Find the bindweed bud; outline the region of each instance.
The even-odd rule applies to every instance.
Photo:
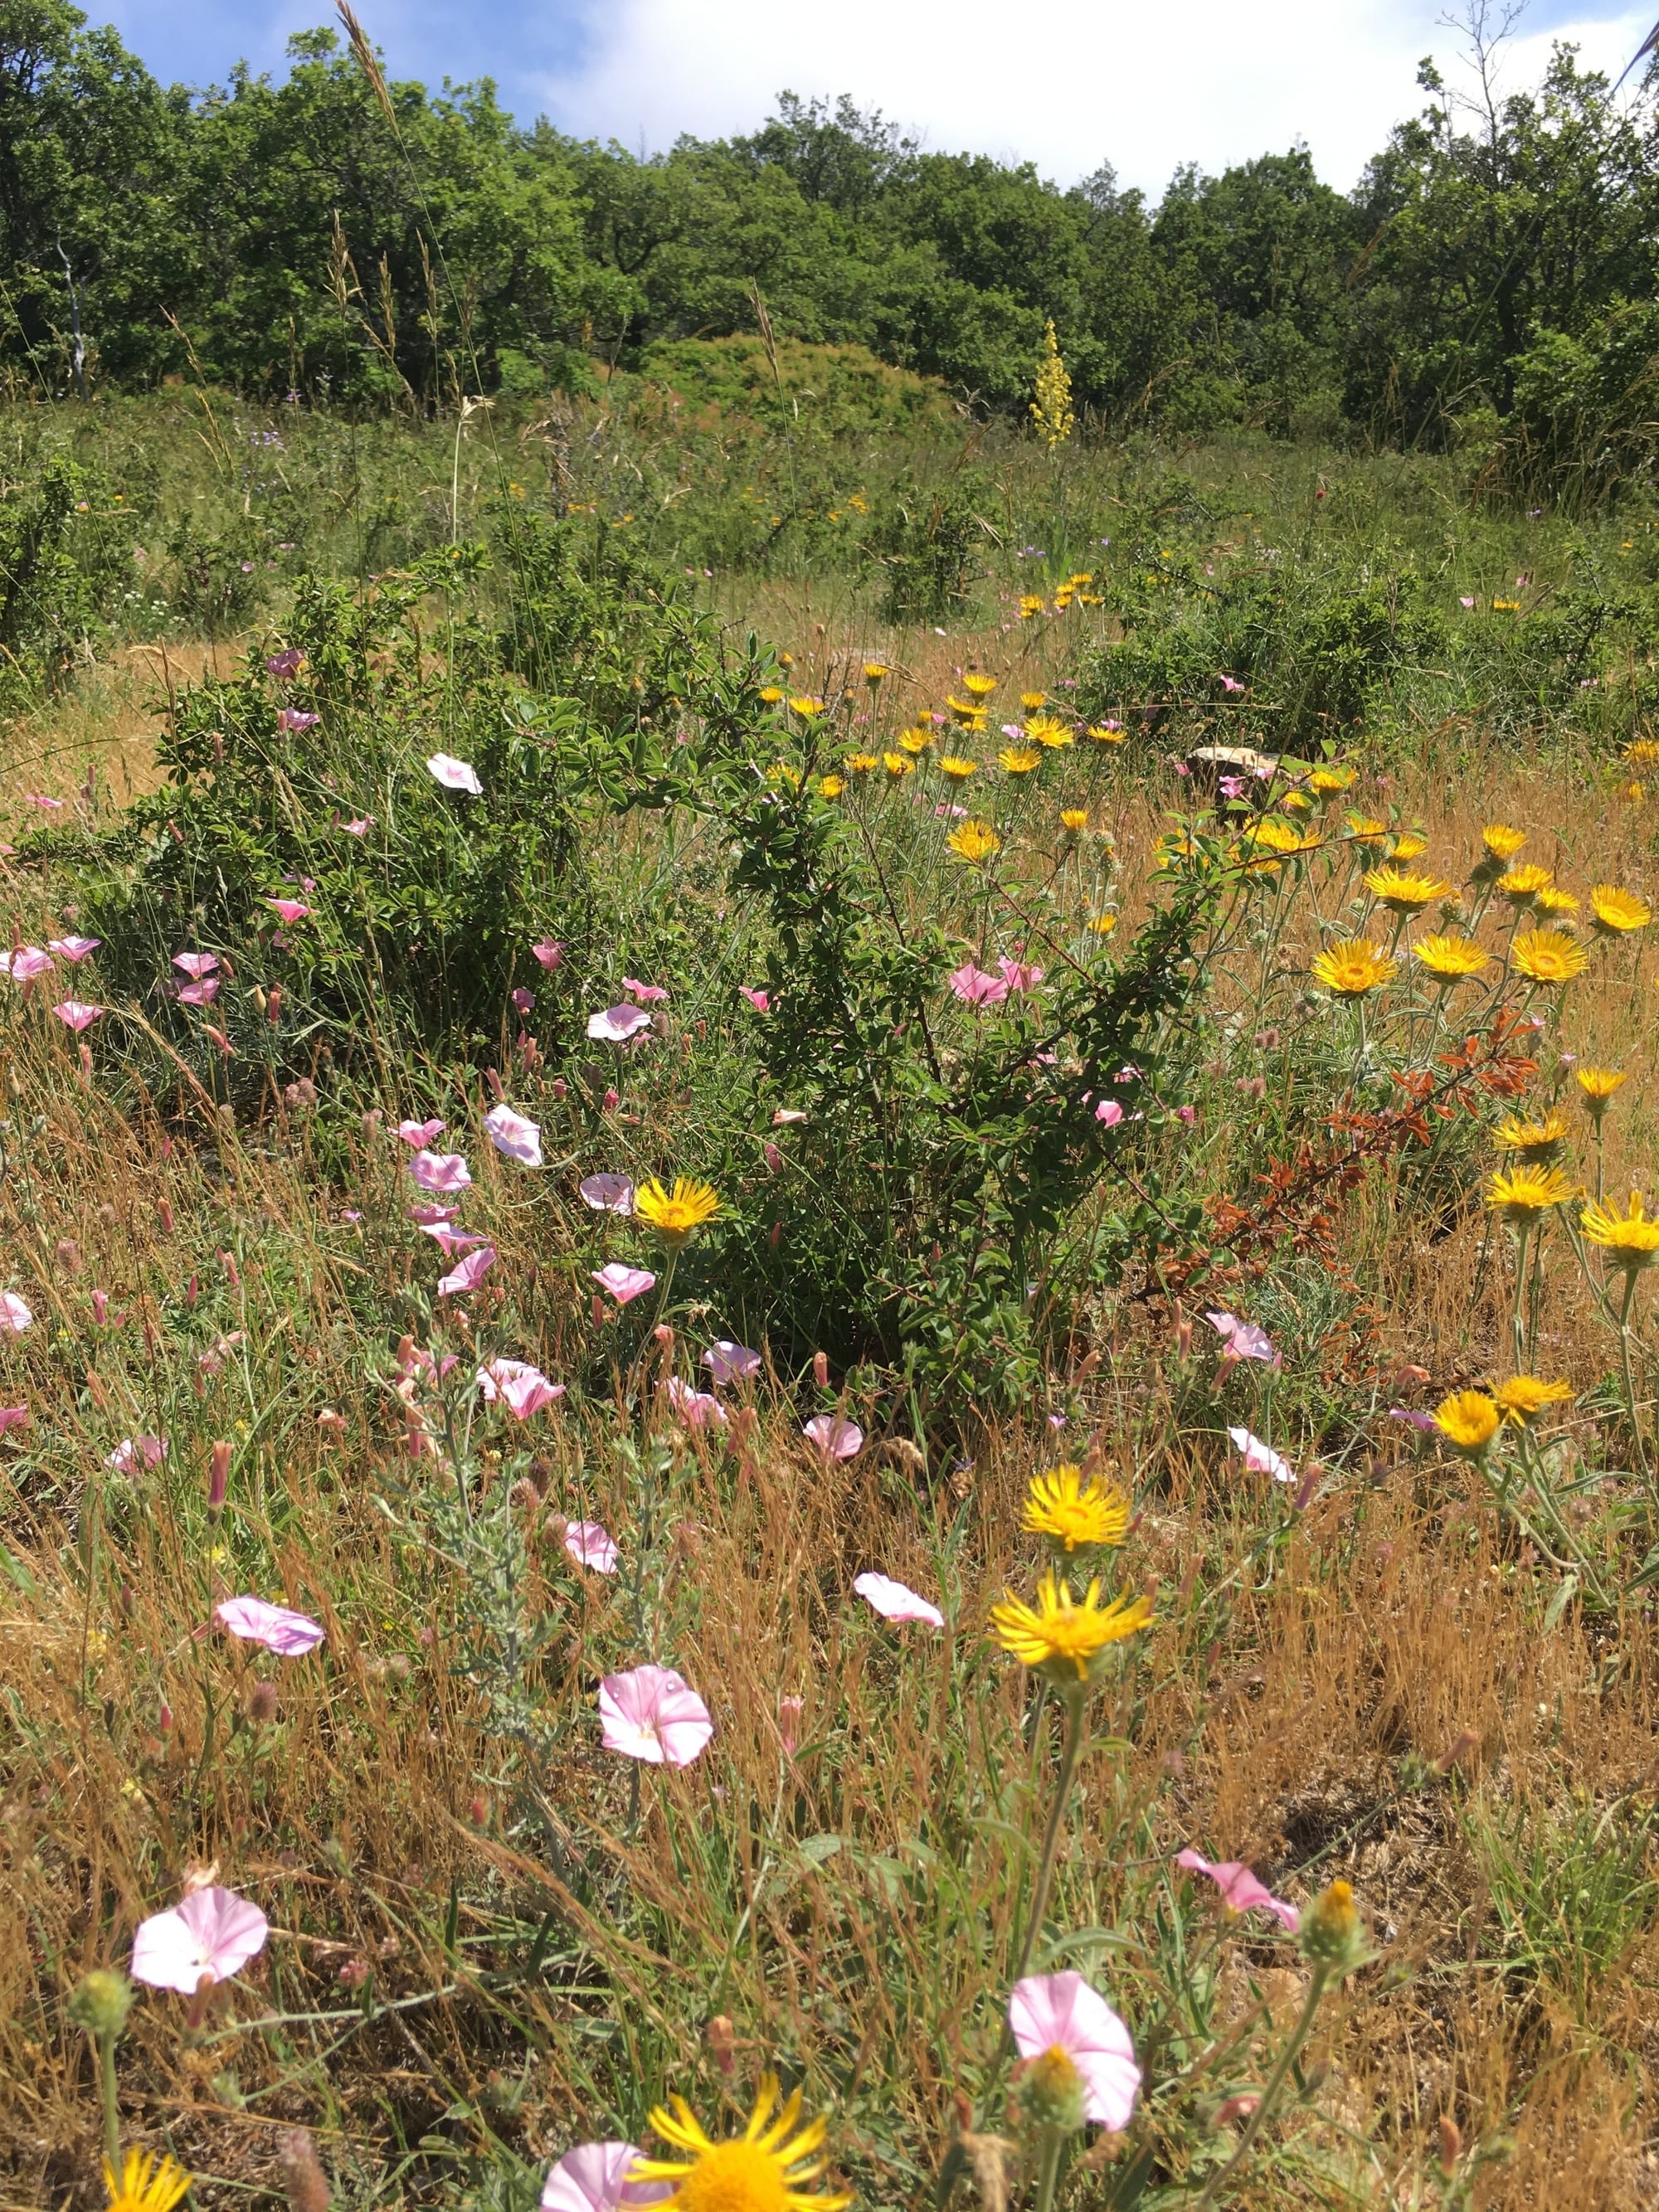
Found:
[[[1072,2057],[1056,2045],[1030,2062],[1021,2075],[1019,2084],[1021,2108],[1030,2123],[1036,2126],[1071,2133],[1081,2129],[1085,2121],[1087,2088]]]
[[[733,2024],[728,2016],[720,2014],[709,2021],[706,2032],[706,2038],[710,2051],[721,2075],[729,2081],[735,2074],[735,2034]]]
[[[1452,2177],[1462,2153],[1462,2144],[1461,2131],[1455,2121],[1448,2114],[1442,2114],[1438,2121],[1439,2156],[1438,2160],[1443,2176],[1449,2179]]]
[[[223,1511],[233,1448],[229,1442],[222,1440],[213,1443],[210,1455],[208,1511],[210,1520],[216,1521]]]
[[[66,2008],[70,2019],[90,2034],[100,2038],[118,2036],[123,2031],[137,1993],[125,1974],[116,1969],[94,1969],[85,1975],[70,1995]]]
[[[1331,1882],[1303,1915],[1300,1929],[1301,1948],[1310,1961],[1340,1978],[1359,1964],[1364,1948],[1364,1929],[1351,1884],[1340,1878]]]
[[[828,1355],[823,1352],[819,1350],[814,1353],[812,1365],[814,1381],[818,1389],[828,1389],[830,1379]]]
[[[779,1707],[779,1723],[780,1734],[786,1754],[793,1759],[799,1747],[804,1714],[804,1698],[797,1695],[781,1697]]]

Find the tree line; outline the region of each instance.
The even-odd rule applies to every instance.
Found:
[[[281,82],[240,69],[208,90],[161,85],[116,37],[61,0],[0,0],[0,373],[15,396],[137,387],[195,374],[252,394],[429,409],[474,390],[577,388],[602,364],[639,368],[655,343],[755,330],[759,295],[776,331],[810,341],[860,344],[994,410],[1023,407],[1051,317],[1081,406],[1109,422],[1198,432],[1245,422],[1281,434],[1345,427],[1380,441],[1444,445],[1477,425],[1523,422],[1536,436],[1605,444],[1612,416],[1645,420],[1659,335],[1651,301],[1659,246],[1659,77],[1626,100],[1558,46],[1540,84],[1501,96],[1479,0],[1471,20],[1474,96],[1458,94],[1425,62],[1423,112],[1396,127],[1350,194],[1322,183],[1305,149],[1265,155],[1212,176],[1182,167],[1158,204],[1119,185],[1109,163],[1071,190],[982,155],[928,151],[874,113],[787,94],[752,136],[679,142],[652,157],[513,121],[488,82],[435,94],[416,82],[375,82],[330,29],[295,36]]]

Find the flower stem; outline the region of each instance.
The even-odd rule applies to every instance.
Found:
[[[104,2123],[105,2155],[112,2171],[118,2178],[121,2169],[121,2142],[115,2057],[117,2033],[108,2032],[99,2036],[100,2077]]]
[[[1632,1425],[1638,1467],[1643,1479],[1651,1490],[1652,1480],[1637,1404],[1630,1353],[1630,1333],[1629,1321],[1637,1281],[1636,1271],[1626,1270],[1624,1292],[1620,1309],[1618,1328],[1622,1376],[1626,1410]]]
[[[1051,2126],[1044,2129],[1041,2160],[1034,2212],[1052,2212],[1059,2175],[1061,2154],[1066,2139],[1065,2133],[1060,2128]]]
[[[1328,1979],[1328,1967],[1316,1963],[1304,2010],[1285,2047],[1233,2155],[1213,2173],[1194,2209],[1200,2212],[1214,2202],[1218,2189],[1250,2154],[1257,2138],[1276,2104],[1286,2075],[1309,2036]]]
[[[1026,1972],[1048,1904],[1064,1818],[1082,1747],[1086,1707],[1086,1684],[1079,1683],[1067,1686],[1063,1698],[1066,1711],[1066,1731],[1054,1796],[1042,1846],[1018,1960],[1011,1980],[1018,1983]]]

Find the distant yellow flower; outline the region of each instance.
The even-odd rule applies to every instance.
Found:
[[[770,777],[787,785],[793,790],[799,790],[802,779],[801,771],[790,763],[780,761],[773,763],[768,772]]]
[[[865,662],[863,665],[863,675],[866,681],[872,688],[877,687],[891,672],[887,665],[873,662]]]
[[[1346,766],[1326,766],[1316,769],[1309,777],[1310,787],[1314,793],[1323,798],[1334,798],[1349,788],[1357,779],[1357,772],[1353,768]]]
[[[1293,790],[1285,793],[1280,803],[1286,811],[1306,812],[1313,809],[1313,801],[1307,794],[1300,791]]]
[[[1061,809],[1060,818],[1062,829],[1070,834],[1078,835],[1087,830],[1089,817],[1087,807]]]
[[[864,775],[874,770],[880,763],[878,756],[861,752],[855,752],[846,757],[843,765],[853,775]]]
[[[1023,692],[1019,696],[1019,706],[1028,714],[1038,713],[1048,703],[1046,692],[1040,690]]]
[[[896,781],[915,773],[915,761],[902,752],[885,751],[882,757],[882,765],[890,778]]]
[[[1522,603],[1516,599],[1494,598],[1492,602],[1492,607],[1495,611],[1520,612]]]
[[[1319,849],[1322,841],[1317,832],[1305,832],[1269,816],[1254,825],[1249,833],[1251,842],[1274,853],[1289,856]]]
[[[1000,841],[989,825],[975,821],[969,821],[961,824],[946,840],[947,847],[958,859],[971,865],[980,865],[1000,850]]]
[[[654,1226],[668,1245],[678,1249],[719,1212],[720,1200],[712,1186],[697,1181],[677,1177],[671,1194],[654,1177],[638,1188],[635,1196],[635,1212]]]
[[[1541,1218],[1542,1213],[1567,1201],[1573,1194],[1573,1186],[1557,1167],[1522,1166],[1493,1173],[1486,1191],[1486,1204],[1518,1228],[1528,1228]]]
[[[1632,805],[1640,805],[1645,799],[1645,786],[1639,781],[1631,781],[1617,788],[1615,795]]]
[[[1045,603],[1042,598],[1032,595],[1021,597],[1018,605],[1018,612],[1020,620],[1030,620],[1043,612]]]
[[[1659,1258],[1659,1218],[1646,1218],[1643,1198],[1634,1190],[1630,1196],[1628,1214],[1621,1216],[1601,1204],[1590,1204],[1580,1216],[1580,1225],[1588,1242],[1608,1252],[1612,1264],[1631,1276],[1647,1268]]]
[[[1444,1437],[1458,1452],[1475,1458],[1483,1455],[1498,1432],[1502,1419],[1498,1404],[1484,1393],[1471,1389],[1452,1394],[1441,1403],[1431,1418]]]
[[[899,734],[898,744],[901,749],[909,755],[918,756],[928,748],[933,741],[932,730],[923,726],[904,730]]]
[[[1578,1067],[1574,1071],[1585,1109],[1598,1123],[1607,1111],[1613,1095],[1627,1079],[1627,1073],[1590,1066]]]
[[[1624,748],[1623,758],[1632,765],[1650,766],[1659,763],[1659,742],[1650,738],[1633,740]]]
[[[1558,1110],[1552,1109],[1539,1121],[1527,1121],[1514,1115],[1508,1115],[1493,1133],[1493,1141],[1499,1150],[1510,1153],[1516,1160],[1528,1164],[1541,1164],[1556,1157],[1568,1139],[1569,1128],[1565,1117]]]
[[[970,672],[963,678],[963,686],[977,703],[988,697],[997,689],[999,679],[982,672]]]
[[[190,2189],[192,2180],[187,2171],[167,2154],[157,2158],[133,2150],[126,2153],[119,2176],[107,2159],[104,2165],[104,2178],[109,2198],[108,2212],[171,2212]]]
[[[1132,1598],[1126,1593],[1103,1607],[1099,1603],[1100,1583],[1092,1580],[1081,1602],[1073,1600],[1069,1589],[1050,1572],[1039,1583],[1035,1608],[1010,1595],[992,1612],[993,1632],[1002,1650],[1051,1680],[1063,1680],[1070,1670],[1079,1680],[1087,1680],[1093,1664],[1110,1644],[1127,1638],[1151,1623],[1152,1601],[1144,1595]]]
[[[805,2186],[822,2175],[825,2161],[818,2154],[826,2132],[821,2116],[798,2130],[802,2095],[798,2088],[777,2112],[781,2090],[775,2075],[764,2075],[743,2136],[716,2141],[707,2134],[684,2099],[674,2095],[672,2112],[659,2106],[649,2114],[652,2129],[671,2147],[689,2155],[678,2159],[638,2157],[628,2172],[631,2181],[672,2185],[672,2192],[662,2198],[663,2212],[842,2212],[854,2201],[850,2194],[811,2191]]]
[[[1074,742],[1073,732],[1070,727],[1051,716],[1039,714],[1029,721],[1026,726],[1026,736],[1045,748],[1057,749],[1070,745]]]
[[[788,702],[791,710],[799,717],[809,720],[823,714],[826,710],[826,703],[822,698],[803,695],[791,697]]]
[[[1029,747],[1011,747],[1000,750],[998,757],[1000,765],[1009,775],[1022,775],[1032,772],[1040,763],[1042,757],[1041,750]]]
[[[966,727],[982,728],[984,725],[984,709],[975,702],[962,701],[951,695],[945,700],[945,706],[957,723]]]
[[[1377,820],[1351,812],[1346,817],[1346,834],[1349,841],[1364,846],[1384,842],[1389,836],[1387,825]]]
[[[1547,1382],[1532,1376],[1516,1376],[1500,1384],[1492,1394],[1495,1402],[1507,1420],[1517,1426],[1527,1427],[1548,1405],[1571,1402],[1575,1394],[1566,1382]]]
[[[1122,744],[1126,740],[1126,732],[1121,728],[1105,725],[1095,726],[1088,726],[1087,733],[1091,738],[1097,742],[1113,744]]]
[[[1518,934],[1510,947],[1510,965],[1514,971],[1539,984],[1562,985],[1582,974],[1588,964],[1588,956],[1582,945],[1561,930],[1536,928]]]
[[[1111,934],[1117,927],[1118,915],[1114,912],[1108,912],[1090,918],[1085,926],[1089,932],[1103,936]]]
[[[1384,955],[1377,945],[1364,939],[1341,941],[1314,957],[1310,969],[1314,978],[1340,998],[1358,999],[1391,981],[1397,972],[1397,963]]]
[[[1401,914],[1415,913],[1430,904],[1449,895],[1452,887],[1443,880],[1391,866],[1368,871],[1363,880],[1378,902],[1392,911]]]
[[[1534,913],[1547,919],[1556,917],[1565,919],[1576,915],[1580,909],[1580,902],[1574,895],[1557,886],[1552,885],[1540,890],[1536,895],[1534,903]]]
[[[1065,1553],[1122,1544],[1133,1513],[1130,1499],[1116,1485],[1085,1480],[1079,1466],[1068,1462],[1031,1479],[1020,1525],[1024,1531],[1042,1536]]]
[[[1391,860],[1401,862],[1409,861],[1421,855],[1427,848],[1427,840],[1416,833],[1403,832],[1399,834],[1391,841],[1389,849],[1389,856]]]
[[[1456,981],[1477,975],[1490,964],[1492,956],[1469,939],[1446,933],[1437,933],[1422,939],[1413,948],[1413,957],[1431,974],[1443,981]]]
[[[783,690],[776,686],[768,685],[761,689],[758,694],[759,698],[766,703],[774,705],[781,702],[786,696]]]
[[[821,796],[827,799],[835,799],[843,793],[847,787],[845,779],[839,775],[831,774],[821,778],[817,785],[817,789]]]
[[[1536,864],[1529,863],[1510,870],[1498,879],[1495,888],[1506,901],[1517,908],[1531,904],[1540,891],[1551,886],[1553,881],[1553,872]]]
[[[1650,906],[1638,896],[1607,884],[1594,885],[1589,894],[1595,931],[1610,936],[1632,933],[1645,927],[1652,918]]]
[[[1527,838],[1527,832],[1510,826],[1499,823],[1486,825],[1480,833],[1487,853],[1492,860],[1507,864],[1523,847]]]
[[[942,774],[956,781],[963,781],[977,771],[978,763],[957,755],[948,754],[941,757],[937,763]]]

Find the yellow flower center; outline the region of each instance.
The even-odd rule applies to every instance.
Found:
[[[680,2178],[669,2203],[679,2212],[787,2212],[790,2193],[777,2160],[752,2142],[738,2139],[716,2144],[697,2159],[694,2166]]]

